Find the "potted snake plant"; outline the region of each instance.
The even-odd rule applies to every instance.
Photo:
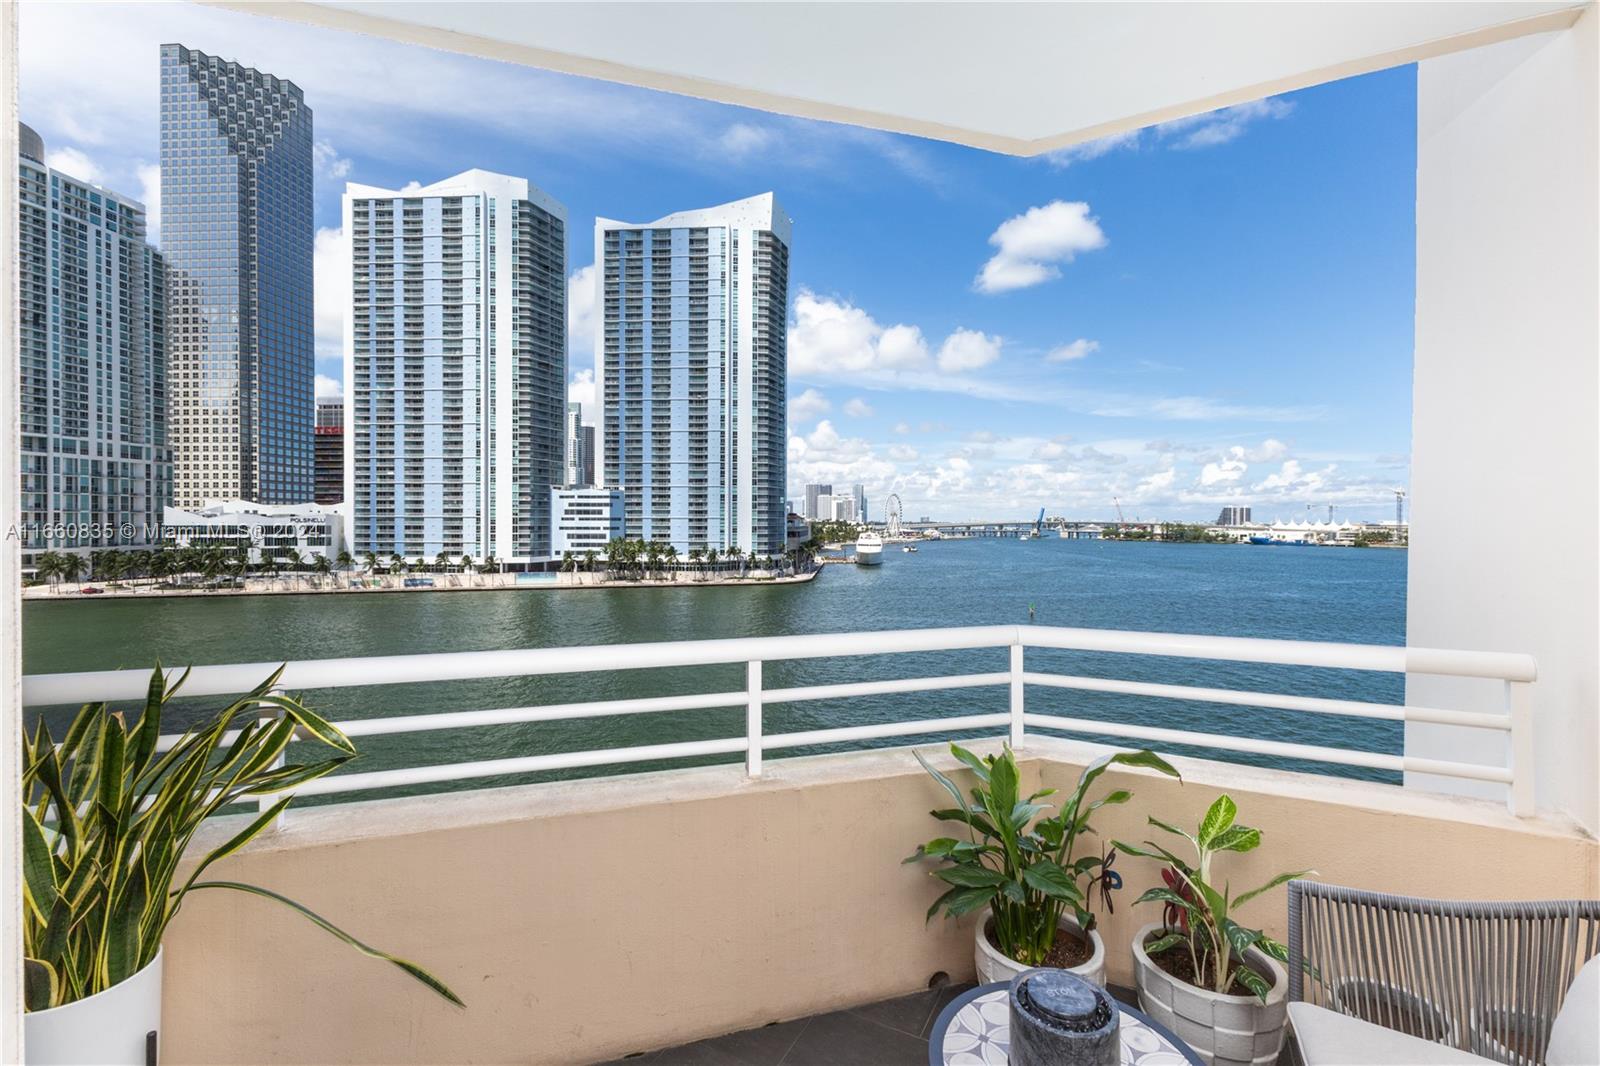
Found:
[[[1010,747],[983,759],[953,743],[950,753],[972,771],[978,782],[969,801],[959,786],[917,754],[922,765],[956,801],[957,807],[931,811],[932,817],[965,826],[965,839],[938,837],[918,847],[905,863],[934,858],[942,864],[931,873],[949,887],[928,909],[928,921],[942,909],[951,918],[987,908],[975,931],[974,958],[980,984],[1007,980],[1040,965],[1068,969],[1104,987],[1106,952],[1088,901],[1097,888],[1108,911],[1121,878],[1112,868],[1116,851],[1077,854],[1081,835],[1094,833],[1089,820],[1103,806],[1126,803],[1133,794],[1120,788],[1088,801],[1089,788],[1112,765],[1144,767],[1178,778],[1178,772],[1150,750],[1104,755],[1083,769],[1074,788],[1054,815],[1045,815],[1054,806],[1040,801],[1057,793],[1050,787],[1021,798],[1018,767]]]
[[[254,690],[187,731],[163,752],[159,741],[165,706],[180,690],[187,673],[170,687],[159,664],[151,677],[142,713],[132,724],[102,702],[81,707],[58,743],[42,719],[26,742],[22,784],[24,869],[23,922],[26,1056],[30,1066],[60,1063],[95,1063],[138,1066],[152,1060],[161,1013],[162,938],[190,893],[224,890],[246,893],[286,906],[363,954],[389,962],[458,1006],[462,1002],[443,982],[418,965],[369,946],[304,906],[264,887],[205,877],[211,865],[243,848],[289,806],[291,795],[277,800],[179,875],[186,850],[203,823],[239,802],[288,791],[331,772],[357,754],[348,736],[293,697],[275,693],[281,667]],[[295,735],[326,748],[327,756],[297,765],[278,761]]]
[[[1261,844],[1261,830],[1236,823],[1237,804],[1224,793],[1209,807],[1194,834],[1150,816],[1148,824],[1185,840],[1197,858],[1191,863],[1150,840],[1142,848],[1119,842],[1114,845],[1124,853],[1161,861],[1163,884],[1149,889],[1135,903],[1161,903],[1162,920],[1144,925],[1133,938],[1135,977],[1141,1008],[1193,1046],[1208,1063],[1225,1066],[1277,1061],[1282,1046],[1287,1006],[1287,949],[1283,944],[1236,921],[1236,909],[1276,887],[1313,871],[1282,873],[1253,889],[1234,895],[1226,882],[1216,887],[1214,865],[1218,855],[1252,851]]]

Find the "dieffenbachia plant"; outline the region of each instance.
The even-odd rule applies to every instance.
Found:
[[[1197,861],[1192,865],[1150,840],[1143,849],[1115,841],[1114,846],[1127,854],[1161,860],[1168,864],[1162,875],[1167,885],[1150,888],[1135,903],[1157,902],[1163,904],[1163,930],[1161,936],[1143,946],[1147,954],[1154,954],[1183,944],[1188,949],[1196,983],[1224,995],[1235,980],[1265,1002],[1271,986],[1266,978],[1243,963],[1246,953],[1253,947],[1281,961],[1288,961],[1287,947],[1258,930],[1241,926],[1232,916],[1238,907],[1274,888],[1313,871],[1282,873],[1261,886],[1233,897],[1226,881],[1219,892],[1213,885],[1213,861],[1220,852],[1248,852],[1261,845],[1261,830],[1236,824],[1237,804],[1225,793],[1210,806],[1194,835],[1151,816],[1148,824],[1185,839],[1196,852]]]
[[[159,664],[151,676],[142,714],[132,726],[103,702],[83,706],[58,744],[42,719],[26,742],[22,784],[24,875],[23,908],[26,1008],[31,1011],[61,1006],[103,991],[135,974],[157,956],[164,934],[189,892],[225,888],[280,902],[364,954],[390,962],[458,1006],[462,1000],[424,968],[367,945],[299,903],[262,887],[222,880],[201,880],[212,864],[240,850],[289,806],[292,795],[279,799],[195,863],[180,881],[180,861],[204,821],[245,799],[289,791],[332,772],[357,754],[348,736],[295,698],[275,692],[281,668],[255,689],[183,735],[163,754],[158,748],[164,708],[189,674],[170,686]],[[280,757],[296,734],[333,750],[329,757],[298,764],[280,764]]]

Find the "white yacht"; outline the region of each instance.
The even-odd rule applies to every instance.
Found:
[[[856,561],[858,565],[876,566],[882,564],[883,541],[880,535],[871,531],[866,531],[859,535],[856,544]]]

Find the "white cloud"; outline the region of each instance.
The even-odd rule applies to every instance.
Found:
[[[577,372],[568,383],[567,396],[567,403],[579,403],[581,407],[580,419],[583,423],[595,424],[596,387],[593,369],[585,369]]]
[[[1053,167],[1064,169],[1075,163],[1094,160],[1117,151],[1136,150],[1150,143],[1163,143],[1171,150],[1185,150],[1217,146],[1237,139],[1252,125],[1262,120],[1282,119],[1293,111],[1293,102],[1279,97],[1273,97],[1173,120],[1144,129],[1126,131],[1047,153],[1043,158]]]
[[[343,393],[343,387],[342,382],[331,377],[318,373],[315,377],[315,396],[318,401],[325,401],[342,399]]]
[[[139,164],[136,172],[140,185],[140,195],[146,209],[147,235],[148,242],[159,246],[161,234],[161,174],[159,164]]]
[[[999,358],[1002,339],[978,331],[961,328],[951,334],[940,348],[937,360],[939,368],[946,373],[959,373],[983,368]]]
[[[343,358],[344,322],[351,301],[350,248],[341,228],[321,228],[316,233],[314,251],[314,287],[315,343],[317,357],[325,359]]]
[[[567,317],[568,351],[570,356],[579,356],[592,360],[594,352],[597,295],[595,266],[591,264],[576,271],[567,279]]]
[[[1057,201],[1028,210],[1003,222],[988,239],[998,250],[985,264],[973,284],[980,293],[997,293],[1036,285],[1060,276],[1059,263],[1070,262],[1079,254],[1104,247],[1108,240],[1086,202]]]
[[[831,409],[831,403],[824,394],[813,388],[807,388],[804,392],[788,401],[788,416],[792,425],[807,422],[820,417]]]
[[[1142,131],[1136,129],[1115,134],[1063,148],[1046,154],[1044,158],[1051,165],[1059,169],[1065,169],[1073,163],[1096,159],[1115,151],[1134,148],[1138,144]]]
[[[316,140],[313,145],[313,168],[317,177],[332,180],[342,180],[350,174],[352,167],[352,161],[339,155],[334,146],[326,140]]]
[[[46,148],[44,163],[52,169],[60,171],[69,176],[90,184],[103,184],[105,180],[105,173],[98,164],[85,153],[78,148],[67,146],[59,148]]]
[[[1066,362],[1080,360],[1099,350],[1100,346],[1098,341],[1083,338],[1079,338],[1069,343],[1055,348],[1044,357],[1047,362]]]
[[[862,397],[853,397],[844,404],[844,413],[854,418],[864,418],[871,417],[874,413],[874,408]]]
[[[745,122],[738,122],[728,127],[716,141],[719,149],[734,160],[742,160],[769,150],[776,139],[776,134],[769,128]]]
[[[1152,474],[1140,480],[1135,490],[1135,494],[1141,497],[1151,496],[1171,489],[1177,479],[1177,472],[1175,468],[1169,468]]]
[[[1201,471],[1199,480],[1202,486],[1211,486],[1219,484],[1230,484],[1238,482],[1248,469],[1248,464],[1238,459],[1227,459],[1219,462],[1210,462],[1205,464]]]
[[[1259,121],[1285,118],[1293,109],[1293,102],[1280,98],[1265,98],[1202,114],[1173,120],[1158,127],[1159,135],[1172,140],[1171,148],[1190,149],[1216,146],[1230,142],[1243,134],[1249,126]]]
[[[903,325],[883,327],[863,310],[845,301],[818,296],[803,288],[795,299],[794,314],[788,333],[788,369],[794,376],[828,375],[921,368],[930,361],[927,346],[918,327]]]
[[[1313,421],[1326,417],[1326,409],[1321,407],[1306,407],[1232,404],[1195,396],[1110,396],[1099,398],[1089,406],[1088,413],[1103,417],[1125,417],[1172,421],[1222,421],[1287,422]]]

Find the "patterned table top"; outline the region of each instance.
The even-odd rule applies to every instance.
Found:
[[[1007,1066],[1009,1053],[1009,1029],[1008,982],[984,985],[963,994],[946,1007],[933,1028],[929,1042],[930,1066]],[[1137,1010],[1120,1003],[1121,1066],[1203,1066],[1201,1061],[1182,1041]]]

